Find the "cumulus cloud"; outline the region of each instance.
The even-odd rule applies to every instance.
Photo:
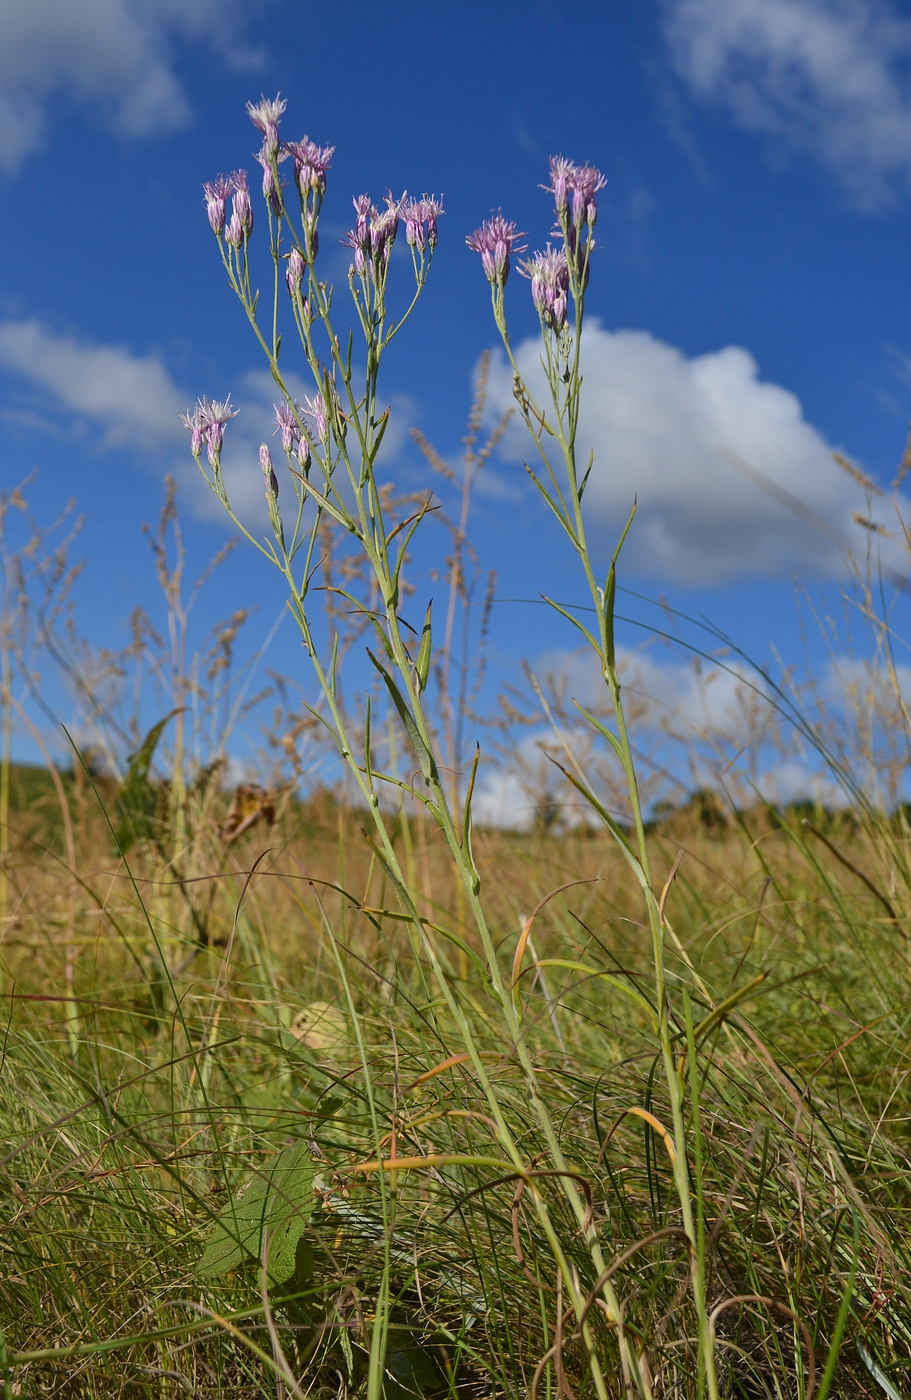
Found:
[[[625,552],[626,566],[643,575],[688,586],[719,585],[736,578],[786,576],[795,570],[820,577],[837,575],[842,561],[839,540],[857,531],[850,512],[858,503],[858,490],[832,463],[832,448],[803,414],[799,400],[784,387],[761,379],[755,360],[737,345],[692,358],[641,330],[608,331],[594,321],[584,331],[582,361],[584,380],[579,436],[582,462],[594,448],[595,463],[585,497],[590,521],[610,544],[637,496],[638,515]],[[536,338],[517,346],[517,364],[540,400],[547,394]],[[496,417],[512,402],[512,375],[502,356],[493,364],[488,409]],[[532,462],[532,445],[523,424],[514,417],[501,448],[507,460]],[[815,530],[785,502],[799,501],[822,526]]]
[[[177,441],[181,431],[177,413],[187,405],[161,362],[152,355],[136,355],[125,347],[93,345],[71,335],[54,333],[35,319],[0,322],[0,363],[41,391],[53,411],[66,410],[101,429],[105,446],[128,443],[148,449],[168,440]]]
[[[760,800],[784,804],[807,799],[833,808],[847,805],[850,798],[815,746],[789,720],[790,707],[811,717],[824,743],[827,738],[869,795],[880,794],[886,807],[896,800],[866,759],[866,749],[853,750],[848,736],[868,734],[871,704],[878,710],[880,733],[895,732],[896,699],[887,676],[875,663],[845,656],[833,658],[814,690],[793,691],[789,703],[775,695],[763,675],[737,662],[700,658],[680,659],[672,653],[624,648],[617,652],[627,719],[635,746],[641,798],[647,811],[684,802],[696,790],[714,790],[743,807]],[[607,807],[624,820],[629,818],[625,781],[612,754],[578,713],[577,704],[610,721],[604,683],[590,651],[553,650],[539,655],[531,669],[555,722],[526,731],[499,763],[481,770],[474,801],[475,820],[486,825],[525,830],[548,814],[566,826],[596,820],[578,793],[564,779],[559,768],[577,768]],[[911,693],[911,668],[902,668],[899,683]]]
[[[258,67],[258,55],[243,39],[242,19],[251,8],[240,0],[79,0],[6,0],[0,7],[0,169],[14,173],[29,155],[43,146],[47,135],[51,100],[61,96],[92,111],[103,124],[129,138],[144,137],[180,129],[191,120],[190,102],[175,72],[175,47],[179,41],[208,44],[229,67]]]
[[[244,522],[261,524],[266,518],[258,451],[261,442],[271,442],[275,426],[272,408],[278,392],[267,370],[247,371],[235,385],[195,386],[195,393],[176,384],[164,363],[155,354],[138,354],[126,346],[98,345],[72,334],[58,332],[33,319],[0,321],[0,365],[18,385],[0,409],[0,416],[28,430],[89,437],[100,452],[126,451],[161,472],[168,468],[187,480],[192,507],[198,514],[224,520],[223,506],[204,484],[189,454],[189,437],[179,417],[201,395],[224,400],[229,389],[238,414],[226,427],[222,465],[231,503]],[[381,465],[396,459],[416,411],[412,401],[402,394],[393,398],[389,425],[383,442]],[[287,388],[300,400],[314,386],[286,373]]]
[[[673,67],[694,96],[725,109],[736,125],[818,158],[836,176],[851,199],[863,207],[876,208],[890,201],[897,185],[907,189],[911,167],[911,19],[899,14],[888,0],[664,0],[664,32]]]

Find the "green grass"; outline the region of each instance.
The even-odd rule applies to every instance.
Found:
[[[181,889],[155,852],[133,852],[134,889],[95,818],[81,829],[77,895],[65,865],[42,858],[31,839],[13,842],[11,914],[3,946],[1,1311],[10,1394],[37,1396],[247,1396],[367,1394],[378,1298],[388,1297],[384,1395],[530,1395],[589,1394],[585,1356],[530,1199],[539,1191],[585,1292],[594,1288],[590,1253],[552,1166],[539,1123],[470,945],[438,942],[528,1173],[524,1183],[504,1160],[476,1074],[462,1053],[459,1030],[382,885],[354,814],[289,808],[280,831],[207,852],[210,878]],[[748,1294],[774,1301],[728,1305],[715,1318],[721,1395],[805,1397],[824,1371],[844,1300],[845,1334],[831,1395],[882,1395],[857,1354],[859,1339],[902,1394],[911,1394],[909,1299],[909,943],[902,896],[893,889],[894,920],[867,886],[881,879],[870,855],[885,835],[848,820],[829,824],[836,855],[793,816],[754,811],[719,829],[675,813],[651,832],[652,856],[661,878],[685,849],[666,907],[680,950],[668,956],[676,1004],[687,987],[692,1023],[673,1026],[688,1090],[690,1178],[706,1226],[709,1307]],[[506,976],[524,917],[559,884],[584,879],[542,906],[520,980],[526,1042],[565,1157],[611,1266],[635,1350],[644,1350],[655,1396],[696,1396],[696,1336],[678,1208],[663,1131],[671,1113],[649,1022],[649,949],[631,882],[606,836],[480,833],[478,854]],[[265,1223],[299,1238],[293,1274],[265,1273],[276,1348],[263,1304],[262,1228],[243,1228],[243,1184],[267,1180],[290,1143],[310,1165],[288,1191],[273,1185]],[[441,855],[416,826],[400,830],[433,924],[457,930],[458,898]],[[620,1396],[615,1332],[592,1302],[595,1343],[611,1388]],[[199,1265],[218,1218],[235,1246],[234,1266],[214,1274]],[[186,891],[207,914],[212,946],[198,947]],[[310,1031],[299,1039],[289,1027],[308,1007]],[[427,1160],[390,1173],[389,1157]],[[692,1029],[721,1007],[695,1045]]]

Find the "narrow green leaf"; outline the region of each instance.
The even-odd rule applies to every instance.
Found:
[[[382,676],[411,743],[423,776],[428,783],[434,782],[437,777],[436,764],[419,731],[416,722],[398,688],[395,682],[388,672],[368,648],[367,655]]]
[[[416,664],[416,671],[419,688],[423,692],[427,685],[432,654],[432,628],[431,624],[432,598],[427,607]]]

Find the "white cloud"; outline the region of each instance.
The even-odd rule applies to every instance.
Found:
[[[638,515],[624,553],[625,564],[639,573],[689,586],[718,585],[735,578],[786,576],[797,569],[802,575],[835,576],[841,565],[840,537],[858,533],[849,516],[860,502],[857,488],[832,464],[831,449],[818,430],[805,419],[798,398],[782,386],[762,380],[751,354],[736,345],[692,358],[641,330],[607,331],[594,321],[584,331],[582,362],[584,378],[579,436],[579,460],[584,463],[593,447],[596,460],[585,498],[602,556],[638,496]],[[517,363],[540,402],[547,395],[537,339],[527,339],[516,348]],[[511,373],[502,355],[492,365],[489,411],[494,418],[513,402]],[[501,447],[508,460],[533,462],[533,442],[516,414]],[[783,502],[783,495],[799,500],[823,525],[817,531]],[[753,478],[735,469],[726,453],[734,453],[754,470]]]
[[[273,442],[276,387],[268,370],[247,371],[235,386],[194,386],[195,392],[178,386],[161,360],[153,354],[138,354],[125,346],[97,345],[76,336],[58,333],[35,319],[0,321],[0,365],[25,384],[16,401],[0,408],[1,417],[26,429],[94,438],[99,451],[126,450],[147,460],[159,474],[169,469],[187,483],[192,507],[199,515],[224,520],[223,506],[205,486],[190,456],[188,433],[178,418],[201,396],[224,400],[229,388],[239,415],[226,426],[222,464],[231,505],[246,524],[260,528],[266,519],[262,478],[257,458],[261,442],[271,442],[281,481],[281,454]],[[397,459],[416,409],[407,395],[392,400],[389,426],[381,449],[380,470]],[[286,373],[285,383],[297,399],[315,390],[313,384]]]
[[[616,650],[625,703],[633,726],[688,741],[704,736],[719,744],[739,746],[756,741],[767,732],[773,709],[760,676],[738,663],[717,664],[699,659],[680,661],[657,658],[652,652],[620,647]],[[574,700],[585,707],[596,707],[606,702],[605,686],[593,652],[556,650],[542,654],[535,662],[533,673],[551,689],[559,688],[570,702]]]
[[[891,201],[897,184],[906,190],[911,174],[911,19],[900,15],[887,0],[664,0],[664,30],[672,64],[695,97],[724,107],[737,126],[813,155],[836,175],[851,198],[862,207],[874,208]]]
[[[57,334],[34,319],[0,322],[0,363],[43,392],[51,410],[64,409],[102,429],[104,446],[129,444],[148,449],[169,441],[176,442],[184,432],[177,416],[187,403],[158,359],[151,355],[136,355],[125,347],[92,345],[73,336]]]
[[[204,43],[217,52],[229,67],[258,66],[258,55],[243,41],[241,21],[251,8],[240,0],[78,0],[5,0],[0,6],[0,169],[14,173],[46,140],[51,100],[59,96],[89,108],[107,126],[126,137],[144,137],[179,129],[192,120],[190,102],[175,72],[175,41]]]

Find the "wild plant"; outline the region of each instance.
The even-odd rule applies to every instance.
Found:
[[[632,1319],[616,1277],[628,1254],[610,1258],[585,1171],[566,1154],[563,1131],[542,1088],[531,1017],[521,994],[528,955],[539,979],[551,960],[535,956],[531,915],[522,926],[509,969],[505,967],[473,846],[472,799],[480,751],[464,776],[451,770],[462,758],[447,721],[440,736],[432,708],[435,617],[431,603],[410,623],[405,616],[403,569],[410,543],[432,507],[430,492],[406,520],[390,522],[382,485],[382,445],[390,417],[379,390],[381,362],[420,301],[438,245],[442,200],[388,193],[379,208],[366,193],[354,199],[355,224],[343,241],[353,254],[347,278],[354,324],[339,316],[335,293],[319,272],[320,220],[334,148],[278,136],[286,103],[278,97],[247,106],[263,141],[260,153],[271,293],[262,299],[253,269],[254,215],[245,171],[205,185],[207,214],[226,273],[274,378],[278,468],[268,442],[258,452],[271,534],[261,540],[232,507],[221,463],[224,434],[236,411],[229,400],[201,399],[184,418],[199,469],[242,535],[281,576],[320,691],[319,718],[331,734],[369,821],[372,855],[395,894],[396,911],[371,911],[404,921],[415,959],[454,1033],[433,1076],[460,1058],[470,1067],[480,1103],[466,1112],[487,1123],[491,1143],[486,1150],[397,1152],[402,1111],[379,1084],[358,1025],[358,1009],[334,930],[326,923],[356,1036],[374,1153],[356,1171],[376,1181],[385,1234],[370,1335],[367,1392],[371,1400],[382,1394],[393,1313],[396,1203],[405,1173],[462,1173],[475,1194],[505,1179],[517,1182],[513,1243],[525,1271],[516,1221],[528,1215],[550,1266],[537,1257],[532,1273],[541,1298],[556,1297],[552,1341],[532,1380],[568,1395],[562,1352],[571,1343],[581,1347],[587,1378],[597,1396],[655,1394],[648,1340]],[[699,1093],[708,1070],[701,1053],[754,982],[715,1003],[701,978],[681,971],[687,957],[668,920],[668,905],[676,864],[660,888],[652,872],[643,806],[624,707],[614,632],[618,563],[634,510],[602,575],[586,535],[583,500],[594,460],[577,461],[586,296],[590,279],[601,172],[559,157],[549,163],[556,239],[518,265],[539,316],[547,399],[538,403],[511,354],[505,293],[513,260],[524,248],[515,224],[497,212],[468,238],[489,283],[494,321],[514,372],[514,398],[540,458],[528,471],[580,564],[596,622],[591,627],[555,604],[594,652],[606,692],[610,721],[582,708],[580,717],[608,747],[623,772],[630,823],[622,824],[582,771],[568,760],[563,774],[611,836],[637,885],[651,950],[650,984],[594,970],[579,958],[559,963],[629,999],[649,1025],[670,1121],[656,1116],[657,1097],[621,1110],[647,1124],[653,1145],[670,1163],[675,1205],[662,1207],[660,1226],[631,1250],[669,1241],[687,1281],[669,1311],[681,1319],[675,1384],[717,1400],[716,1329],[722,1312],[757,1299],[709,1296],[710,1239],[703,1174],[706,1143]],[[409,781],[378,765],[377,715],[368,695],[360,734],[341,703],[340,646],[320,629],[312,596],[327,522],[343,533],[365,562],[374,601],[336,587],[374,642],[367,654],[416,771]],[[398,853],[384,795],[391,786],[417,803],[445,841],[472,931],[460,933],[426,917]],[[494,1022],[526,1094],[527,1119],[521,1132],[510,1100],[482,1048],[479,1022]],[[286,310],[313,389],[299,402],[288,387]],[[453,948],[480,972],[488,1003],[480,1007],[463,991],[451,959]],[[403,224],[414,282],[398,308],[394,248]],[[819,1395],[830,1387],[844,1318],[840,1315]],[[264,1226],[256,1238],[266,1282],[268,1243]],[[676,960],[673,979],[667,970],[669,940]],[[289,160],[293,177],[287,185],[280,168]],[[438,689],[447,715],[446,682]]]

